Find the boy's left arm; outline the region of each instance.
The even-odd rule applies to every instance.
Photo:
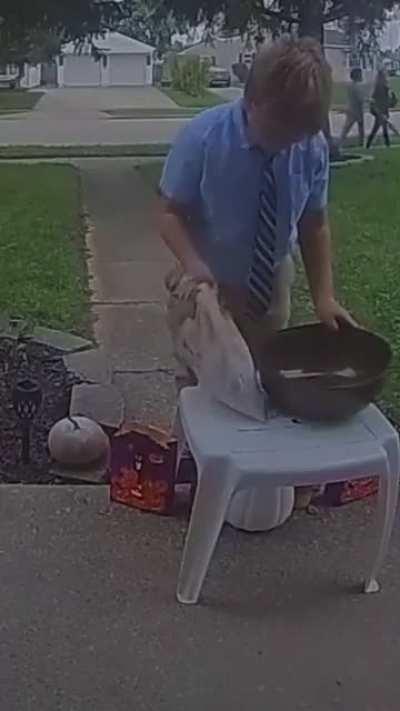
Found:
[[[304,264],[317,317],[323,323],[336,330],[340,327],[340,322],[346,321],[352,325],[356,325],[349,313],[336,301],[333,277],[331,236],[328,216],[326,208],[319,211],[305,212],[299,226],[299,237]]]
[[[312,159],[314,167],[313,181],[310,196],[299,225],[299,239],[305,268],[316,313],[319,320],[335,330],[339,328],[341,320],[356,325],[349,313],[336,301],[333,276],[331,234],[327,208],[329,185],[329,150],[325,137],[321,134],[314,138]]]

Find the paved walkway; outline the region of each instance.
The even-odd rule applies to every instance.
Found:
[[[113,160],[84,160],[78,162],[83,180],[84,200],[94,227],[88,244],[91,253],[90,270],[92,274],[93,308],[96,319],[96,335],[98,341],[111,356],[115,373],[115,383],[125,396],[127,407],[126,417],[167,425],[170,421],[174,405],[173,363],[169,338],[165,322],[163,280],[172,259],[158,237],[155,222],[155,196],[152,188],[144,183],[132,162]]]

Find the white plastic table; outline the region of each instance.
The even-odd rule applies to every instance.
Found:
[[[275,417],[264,423],[251,420],[215,402],[197,387],[183,390],[180,398],[179,413],[181,428],[181,446],[188,446],[196,462],[198,471],[198,486],[185,546],[177,591],[178,600],[185,604],[196,604],[233,495],[238,491],[252,487],[310,486],[374,476],[380,477],[379,514],[378,519],[379,535],[371,569],[366,579],[364,589],[366,593],[379,591],[377,577],[386,554],[394,522],[398,497],[400,461],[399,440],[397,432],[378,409],[371,405],[353,419],[337,424],[299,423],[283,416]]]

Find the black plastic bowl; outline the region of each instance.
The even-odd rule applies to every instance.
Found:
[[[364,330],[343,326],[335,332],[320,324],[312,324],[278,332],[267,343],[259,364],[261,382],[270,397],[272,406],[293,417],[312,420],[339,420],[351,417],[376,399],[383,387],[392,356],[390,345],[379,336]],[[294,371],[299,371],[298,377]]]

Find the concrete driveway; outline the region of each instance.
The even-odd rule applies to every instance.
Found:
[[[73,88],[49,89],[37,105],[37,112],[44,114],[49,118],[62,115],[68,116],[72,114],[81,115],[86,114],[94,116],[111,109],[121,108],[150,109],[175,108],[175,104],[163,93],[153,86],[147,87],[120,87],[86,88]]]

